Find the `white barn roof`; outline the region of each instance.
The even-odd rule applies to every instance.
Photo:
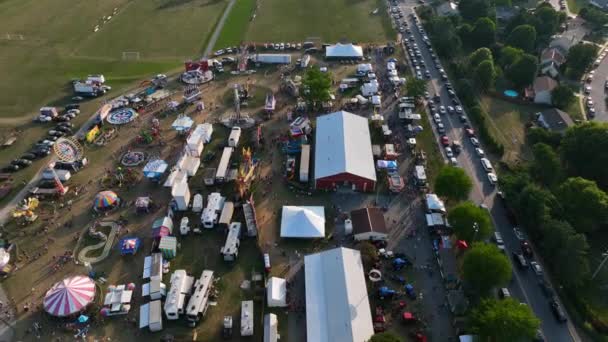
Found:
[[[283,206],[282,212],[281,229],[281,237],[286,238],[323,238],[325,235],[325,222],[324,207],[320,206]]]
[[[369,340],[374,333],[370,305],[367,292],[363,267],[359,251],[345,248],[338,248],[315,254],[305,256],[306,317],[307,329],[307,342],[326,342],[341,341],[364,342]]]
[[[348,57],[350,58],[355,57],[359,58],[363,57],[363,50],[361,46],[350,44],[342,44],[338,43],[334,45],[327,46],[326,51],[326,57]]]
[[[317,117],[317,122],[315,150],[315,180],[343,173],[347,173],[375,181],[376,177],[372,152],[370,132],[367,119],[345,111],[341,111]]]
[[[271,277],[267,283],[267,305],[270,307],[283,307],[287,306],[286,299],[287,287],[287,283],[285,279],[276,277]]]

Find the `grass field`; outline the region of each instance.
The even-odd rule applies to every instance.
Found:
[[[361,0],[357,1],[343,0],[310,0],[305,2],[294,0],[259,0],[259,7],[255,10],[255,0],[238,0],[229,17],[215,48],[220,48],[236,44],[243,40],[258,42],[302,41],[312,37],[320,38],[324,42],[335,42],[339,40],[344,40],[362,42],[384,42],[395,34],[384,12],[380,11],[375,15],[370,14],[375,8],[383,8],[385,2],[378,0]],[[252,21],[252,13],[256,14]]]
[[[577,13],[588,4],[588,1],[584,0],[567,0],[567,3],[569,11],[573,13]]]
[[[0,2],[0,71],[3,80],[0,84],[0,119],[3,124],[18,123],[18,118],[55,99],[70,93],[68,82],[71,78],[83,77],[91,73],[104,73],[112,86],[125,84],[178,66],[183,60],[200,54],[207,39],[226,5],[228,0],[108,0],[94,4],[65,0],[45,1],[23,0],[6,0]],[[124,51],[139,52],[140,62],[122,60]],[[6,34],[22,35],[23,40],[6,40]],[[100,17],[112,15],[115,7],[118,11],[104,24]],[[100,25],[99,32],[93,32],[95,25]]]

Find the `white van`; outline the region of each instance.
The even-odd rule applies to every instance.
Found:
[[[200,213],[202,211],[203,207],[203,199],[202,195],[197,193],[194,197],[192,207],[192,211],[196,213]]]
[[[487,158],[481,158],[480,161],[482,166],[486,172],[489,172],[493,170],[493,168],[490,162]]]

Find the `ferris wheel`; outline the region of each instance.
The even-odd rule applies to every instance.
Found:
[[[82,145],[76,140],[72,138],[66,138],[62,137],[57,140],[53,146],[54,153],[60,161],[67,162],[74,162],[82,159],[84,154]]]

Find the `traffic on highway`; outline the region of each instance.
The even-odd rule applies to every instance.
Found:
[[[406,1],[406,3],[392,3],[392,10],[397,8],[402,17],[396,19],[397,26],[402,35],[403,46],[408,56],[414,77],[428,81],[428,92],[425,96],[427,112],[432,123],[434,133],[442,149],[446,162],[464,169],[470,176],[474,184],[470,199],[489,211],[496,230],[493,240],[510,258],[514,266],[512,280],[507,289],[499,289],[497,296],[511,296],[530,306],[542,322],[538,337],[539,341],[580,341],[573,325],[570,321],[544,271],[543,262],[535,258],[535,254],[524,233],[516,227],[516,223],[509,220],[497,188],[498,177],[492,164],[492,158],[486,154],[460,102],[438,57],[433,51],[431,42],[414,12],[415,1]]]

